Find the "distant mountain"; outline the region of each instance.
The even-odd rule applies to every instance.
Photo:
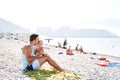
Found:
[[[0,32],[4,32],[7,33],[5,32],[18,33],[29,33],[30,31],[19,26],[10,22],[5,20],[1,18],[0,19]]]
[[[58,37],[63,38],[67,37],[74,38],[115,38],[119,37],[117,36],[113,33],[109,31],[102,29],[72,29],[69,27],[62,27],[58,29],[57,28],[54,32],[51,28],[45,27],[46,28],[42,27],[44,28],[39,28],[37,32],[41,35],[44,35],[50,37]]]
[[[37,31],[40,35],[43,35],[49,37],[58,37],[63,38],[67,37],[76,38],[116,38],[119,36],[117,36],[113,33],[109,31],[102,29],[73,29],[69,27],[62,27],[58,29],[57,28],[54,32],[50,27],[41,27],[43,28],[38,28]],[[0,20],[0,32],[4,32],[19,33],[30,33],[30,31],[19,26],[3,19],[1,17]]]

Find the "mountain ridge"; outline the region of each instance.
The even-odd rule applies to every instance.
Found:
[[[118,38],[118,36],[111,32],[107,30],[103,29],[74,29],[67,26],[65,26],[60,28],[59,28],[53,31],[52,28],[48,27],[41,27],[37,29],[37,33],[40,33],[38,34],[43,35],[49,37],[56,37],[63,38],[67,37],[74,38]],[[9,21],[3,20],[5,19],[0,18],[0,32],[3,33],[1,32],[8,33],[6,32],[17,33],[29,33],[31,32],[27,29],[23,28],[22,27],[15,24]]]
[[[15,24],[9,21],[5,20],[1,18],[0,19],[0,32],[4,32],[5,33],[9,32],[14,33],[29,33],[31,32],[27,29],[23,28],[22,27]]]
[[[70,37],[75,38],[118,38],[118,36],[117,36],[113,33],[107,30],[103,29],[73,29],[69,27],[62,27],[58,29],[57,28],[54,32],[51,28],[45,27],[43,28],[38,28],[37,31],[40,35],[44,35],[50,37],[48,36],[54,37],[58,37],[63,38],[68,37],[72,38]]]

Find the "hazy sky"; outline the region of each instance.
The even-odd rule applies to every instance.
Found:
[[[118,35],[120,36],[120,4],[120,0],[0,0],[0,17],[18,25],[19,25],[22,27],[29,29],[33,32],[35,32],[38,27],[50,27],[53,29],[59,28],[64,26],[68,26],[72,28],[91,28],[106,29],[113,32]]]

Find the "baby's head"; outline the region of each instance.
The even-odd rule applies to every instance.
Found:
[[[22,48],[22,53],[24,54],[33,52],[32,51],[31,46],[30,45],[26,45]]]
[[[41,48],[43,44],[43,41],[41,40],[39,40],[38,44]]]

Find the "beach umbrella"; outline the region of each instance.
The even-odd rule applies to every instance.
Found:
[[[48,41],[49,44],[50,40],[54,40],[50,38],[48,38],[44,39]]]

